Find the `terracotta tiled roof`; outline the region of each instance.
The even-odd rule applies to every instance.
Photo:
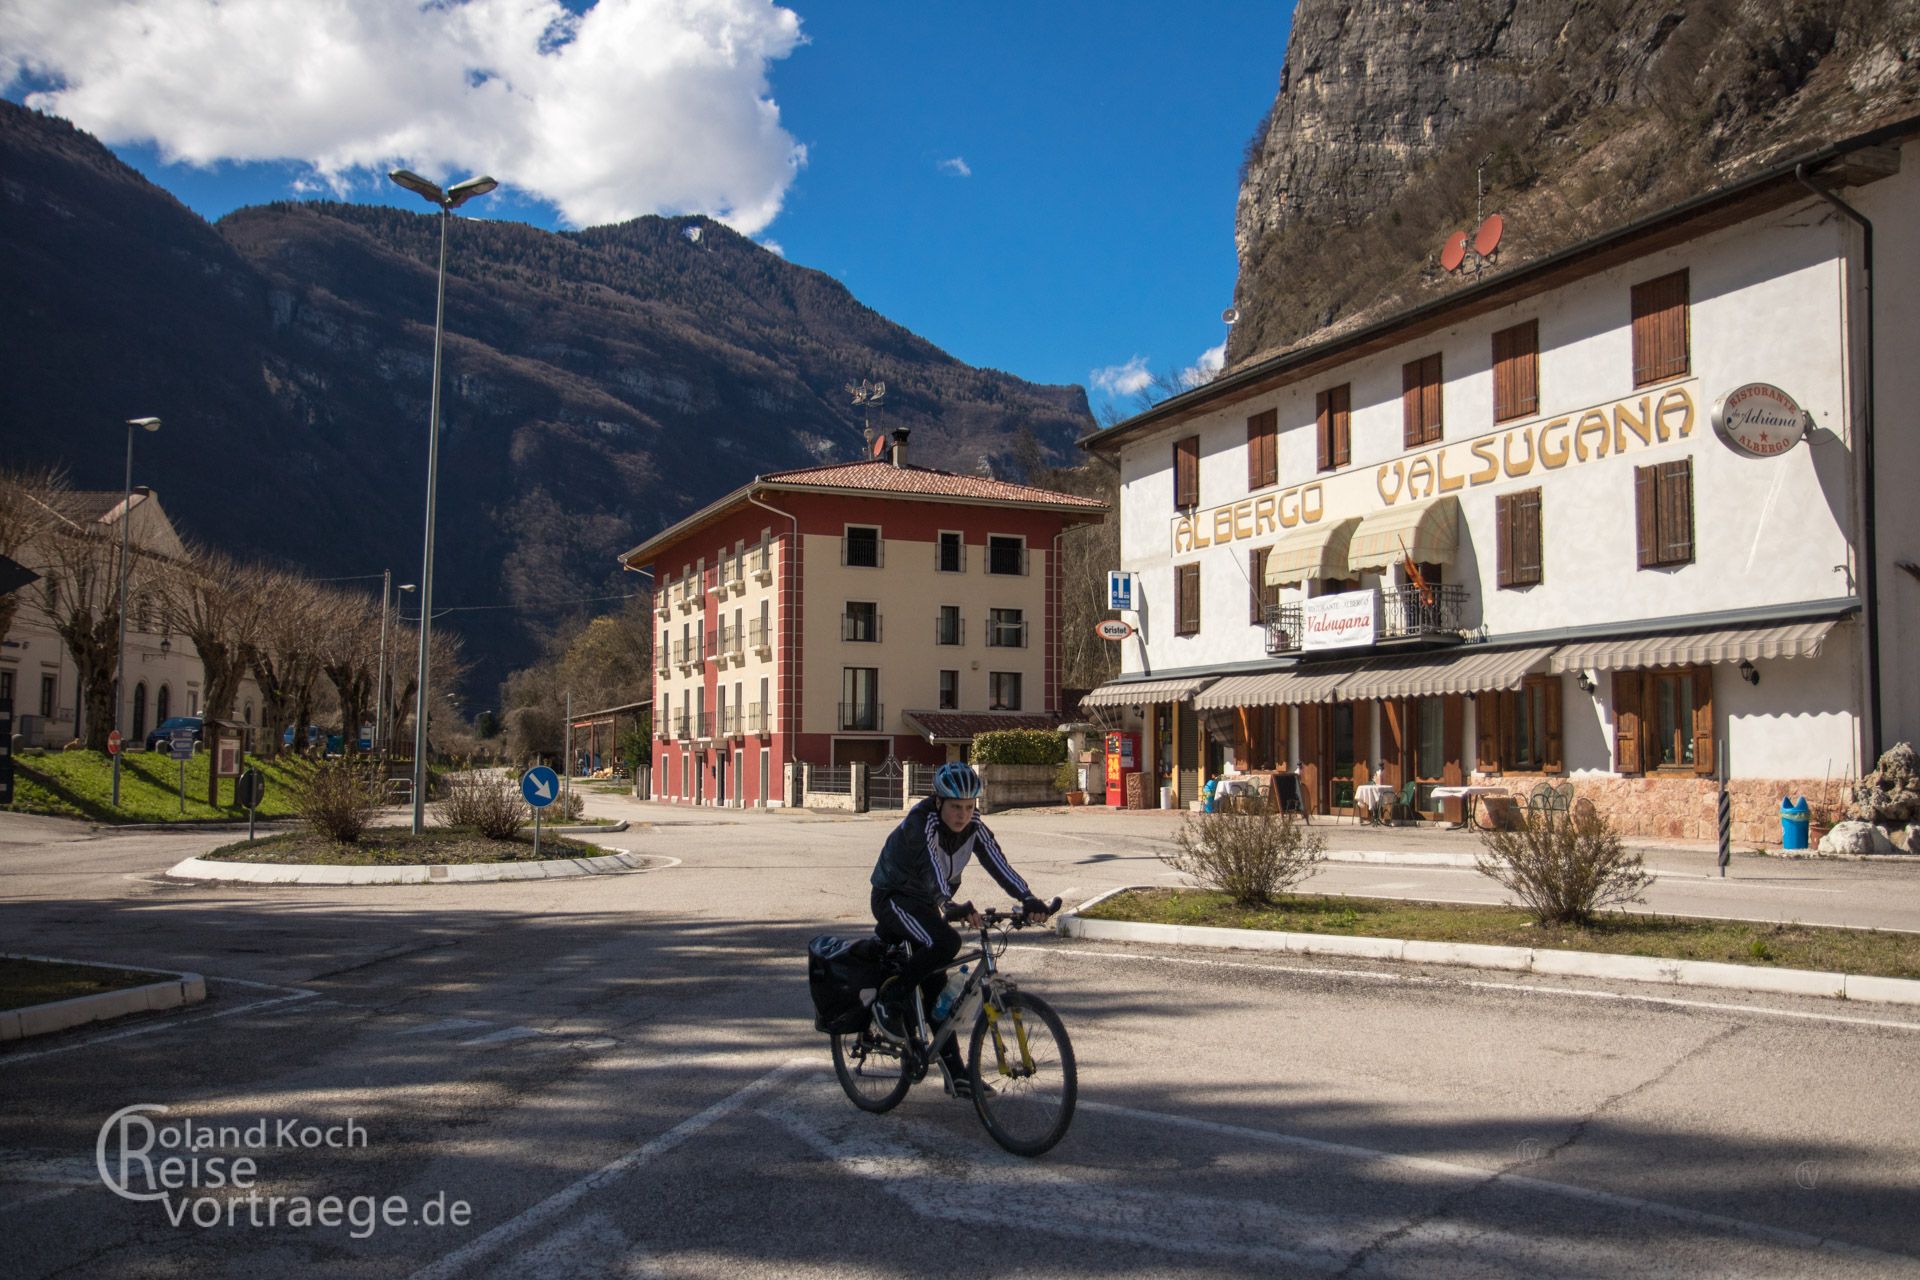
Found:
[[[1050,732],[1058,728],[1061,717],[1051,714],[1000,712],[965,713],[949,711],[906,711],[902,717],[933,742],[965,742],[982,733],[1013,729],[1036,729]]]
[[[760,478],[767,485],[829,488],[878,493],[1040,504],[1104,511],[1106,504],[1100,500],[1031,486],[913,466],[897,467],[888,461],[831,464],[768,474]]]

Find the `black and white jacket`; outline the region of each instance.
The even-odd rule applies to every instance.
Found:
[[[889,835],[870,878],[874,888],[938,908],[955,899],[966,866],[975,853],[994,880],[1015,900],[1024,901],[1032,895],[1028,886],[1006,860],[992,832],[976,813],[969,826],[958,834],[948,831],[939,816],[938,797],[929,797],[916,804]]]

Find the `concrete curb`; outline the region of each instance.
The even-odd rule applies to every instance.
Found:
[[[1920,980],[1787,969],[1771,970],[1736,964],[1530,948],[1195,926],[1167,925],[1086,919],[1078,913],[1130,888],[1153,888],[1161,886],[1129,886],[1102,893],[1057,917],[1060,935],[1086,939],[1353,957],[1495,969],[1547,975],[1613,979],[1668,985],[1706,987],[1920,1006]]]
[[[570,878],[644,871],[658,861],[620,849],[607,856],[530,862],[462,864],[424,864],[385,866],[351,866],[211,861],[193,857],[176,864],[164,874],[170,878],[207,882],[345,886],[439,883],[475,883]]]
[[[166,980],[140,986],[10,1010],[0,1011],[0,1042],[12,1041],[139,1012],[164,1010],[202,1002],[207,998],[204,977],[195,973],[6,952],[4,958],[111,968],[164,975]]]

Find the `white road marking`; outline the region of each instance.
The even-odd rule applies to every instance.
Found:
[[[0,1070],[25,1062],[161,1031],[170,1031],[216,1019],[250,1013],[316,997],[317,992],[300,992],[295,994],[269,999],[201,1015],[174,1018],[110,1034],[90,1038],[46,1049],[23,1053],[8,1053],[0,1057]]]
[[[692,1116],[647,1143],[572,1184],[444,1257],[412,1274],[411,1280],[443,1280],[467,1274],[479,1259],[572,1208],[578,1202],[678,1146],[779,1085],[805,1066],[818,1066],[817,1056],[791,1060]]]
[[[1759,1006],[1577,988],[1562,988],[1351,969],[1275,964],[1270,965],[1186,957],[1177,957],[1046,947],[1043,954],[1068,958],[1118,959],[1147,963],[1165,963],[1318,976],[1333,976],[1395,983],[1450,986],[1541,996],[1632,1002],[1711,1011],[1919,1032],[1920,1023],[1775,1009]],[[1023,944],[1039,952],[1042,948],[1034,944]]]
[[[493,1025],[483,1020],[454,1017],[450,1017],[419,1026],[398,1031],[393,1034],[400,1036],[436,1034],[449,1031],[458,1031]]]
[[[1913,1257],[1882,1252],[1840,1240],[1658,1202],[1530,1177],[1512,1172],[1352,1146],[1266,1130],[1083,1100],[1080,1109],[1136,1120],[1195,1130],[1238,1140],[1249,1140],[1351,1159],[1388,1164],[1394,1168],[1446,1179],[1485,1182],[1617,1209],[1653,1214],[1694,1227],[1711,1229],[1803,1249],[1819,1249],[1877,1262],[1913,1263]]]
[[[460,1042],[458,1047],[466,1047],[492,1045],[532,1038],[542,1037],[549,1034],[538,1029],[522,1026],[513,1026]]]

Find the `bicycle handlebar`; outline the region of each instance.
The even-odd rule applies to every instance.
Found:
[[[980,913],[985,927],[990,927],[1002,923],[1008,923],[1013,928],[1022,928],[1043,922],[1027,920],[1027,912],[1020,910],[1007,912],[991,907]],[[1050,918],[1061,909],[1062,899],[1057,896],[1046,908],[1045,915]]]

